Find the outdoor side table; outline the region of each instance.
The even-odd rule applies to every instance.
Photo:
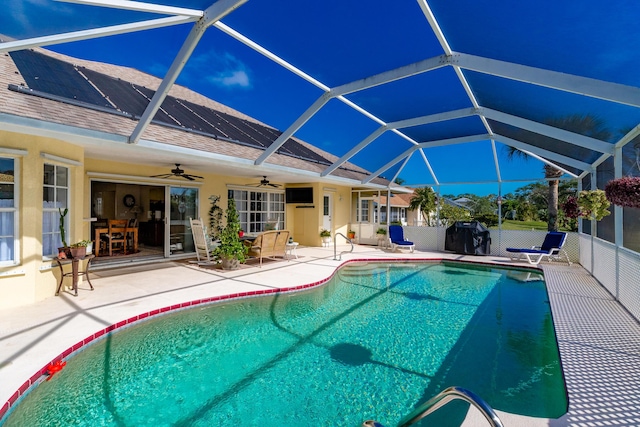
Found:
[[[94,290],[88,275],[91,262],[96,256],[92,254],[90,255],[86,255],[82,258],[64,259],[54,258],[58,265],[59,266],[61,275],[60,282],[56,291],[55,296],[59,295],[63,282],[65,277],[72,277],[72,284],[74,292],[74,296],[78,296],[78,280],[80,276],[85,276],[91,290]],[[88,260],[85,270],[79,270],[79,265],[81,260]],[[72,271],[70,272],[64,273],[63,266],[69,264],[70,262],[72,266]]]
[[[292,257],[290,256],[295,256],[296,259],[298,259],[297,253],[296,250],[299,244],[298,242],[289,242],[287,243],[286,244],[286,251],[288,251],[289,255],[288,260]]]

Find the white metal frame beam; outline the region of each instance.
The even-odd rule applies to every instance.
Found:
[[[161,14],[180,16],[189,16],[199,18],[203,16],[203,11],[199,10],[168,6],[161,5],[157,4],[140,2],[131,0],[55,0],[61,2],[105,7],[128,10]]]
[[[449,64],[469,70],[550,88],[636,107],[640,107],[640,88],[610,82],[553,71],[503,61],[456,52],[449,59]]]
[[[622,104],[640,107],[640,88],[456,52],[452,50],[426,0],[416,0],[446,54],[427,59],[336,87],[332,89],[223,23],[219,20],[249,0],[219,0],[203,11],[128,0],[57,0],[64,2],[123,9],[151,13],[173,15],[169,17],[2,43],[0,45],[0,52],[4,52],[126,33],[194,22],[195,24],[138,124],[129,138],[129,142],[137,142],[155,114],[207,28],[214,26],[319,88],[324,92],[254,163],[260,165],[330,100],[336,98],[380,125],[379,129],[367,137],[322,173],[325,177],[389,129],[414,145],[395,160],[394,165],[404,156],[408,158],[417,148],[436,182],[436,177],[422,148],[463,142],[452,142],[475,137],[418,143],[398,129],[478,114],[487,130],[487,135],[477,135],[482,139],[490,139],[499,176],[494,136],[487,119],[498,121],[602,153],[604,159],[613,154],[615,147],[625,144],[640,132],[640,126],[614,145],[532,121],[481,107],[461,70],[468,70]],[[343,96],[440,68],[448,65],[453,67],[474,108],[446,112],[389,123],[385,122]],[[500,141],[539,156],[546,162],[550,159],[584,170],[586,163],[523,143],[497,134]],[[378,175],[374,172],[369,181]]]
[[[91,39],[152,29],[183,24],[196,21],[199,18],[193,17],[178,16],[174,17],[168,17],[131,23],[65,33],[0,43],[0,52],[9,52],[26,49]]]
[[[527,153],[532,153],[545,162],[572,175],[576,175],[566,170],[549,161],[554,161],[559,162],[583,171],[592,168],[591,164],[574,159],[551,151],[536,147],[508,137],[497,134],[494,135],[495,140],[518,149]]]
[[[193,27],[174,59],[170,67],[150,102],[147,106],[138,123],[128,139],[128,143],[137,143],[160,107],[200,40],[207,28],[242,5],[249,0],[219,0],[204,11],[203,15]]]
[[[393,130],[449,120],[470,116],[477,114],[475,109],[461,109],[452,111],[430,115],[404,120],[389,123],[377,129],[350,150],[338,160],[322,172],[321,176],[325,176],[331,173],[358,153],[380,136],[387,130]],[[433,176],[433,173],[425,154],[421,151],[421,155]],[[414,141],[414,145],[419,144]]]
[[[302,115],[297,118],[295,122],[276,139],[255,161],[255,165],[260,165],[263,163],[274,153],[298,130],[332,98],[330,92],[326,92],[318,98]]]
[[[613,154],[614,144],[609,143],[593,138],[561,129],[548,125],[511,115],[487,108],[480,108],[478,114],[490,119],[546,136],[578,146],[593,150],[602,153]]]
[[[356,145],[355,146],[322,172],[321,171],[321,176],[325,176],[330,174],[368,145],[373,141],[383,134],[387,130],[387,126],[381,126]]]

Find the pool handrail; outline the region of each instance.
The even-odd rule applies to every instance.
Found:
[[[341,258],[342,253],[349,253],[353,252],[354,248],[354,246],[352,240],[343,234],[338,232],[334,234],[333,242],[334,248],[334,260],[341,260]],[[351,245],[351,250],[349,251],[344,251],[340,252],[339,256],[341,256],[337,258],[336,240],[338,235],[339,235],[346,239]]]
[[[417,422],[456,399],[466,401],[480,411],[488,422],[491,427],[504,427],[501,421],[495,412],[484,400],[474,393],[469,390],[456,386],[452,386],[444,390],[421,405],[400,421],[397,427],[407,427]],[[364,427],[383,427],[383,425],[373,420],[368,420],[361,425]]]

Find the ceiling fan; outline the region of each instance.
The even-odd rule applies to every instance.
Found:
[[[277,188],[281,186],[280,184],[273,184],[268,180],[266,176],[263,176],[263,179],[260,181],[261,182],[253,185],[257,187],[269,186],[275,188]]]
[[[192,181],[196,179],[196,178],[200,179],[204,178],[201,176],[186,174],[183,169],[180,168],[180,164],[175,164],[176,168],[171,170],[171,173],[156,175],[151,176],[149,177],[160,178],[181,177]]]

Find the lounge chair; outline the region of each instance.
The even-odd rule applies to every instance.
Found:
[[[403,230],[402,226],[396,225],[389,225],[389,239],[392,251],[394,251],[398,248],[405,249],[409,249],[411,253],[413,253],[416,245],[412,242],[405,239],[403,234]]]
[[[212,241],[205,231],[201,220],[190,219],[190,225],[192,233],[197,259],[196,263],[199,265],[211,265],[216,263],[216,261],[212,254],[214,250],[218,245]]]
[[[560,259],[560,256],[564,256],[568,264],[572,265],[567,254],[563,247],[566,241],[567,233],[563,232],[548,232],[541,246],[534,246],[530,249],[524,248],[507,248],[506,251],[512,253],[511,258],[513,260],[520,260],[525,256],[529,264],[537,265],[545,258],[552,260]]]

